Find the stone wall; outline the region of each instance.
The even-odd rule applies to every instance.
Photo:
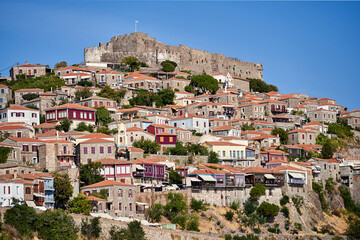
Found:
[[[213,54],[207,51],[192,49],[185,45],[171,46],[159,42],[154,38],[150,38],[148,34],[141,33],[137,32],[113,37],[107,44],[100,43],[98,47],[93,47],[85,48],[84,53],[85,63],[120,63],[123,58],[132,56],[137,58],[141,61],[147,63],[149,67],[155,68],[159,68],[162,61],[168,60],[175,61],[178,65],[178,70],[189,70],[195,74],[200,74],[205,71],[208,74],[213,74],[219,72],[229,73],[243,78],[252,78],[263,79],[262,69],[263,70],[262,64],[246,62],[233,58],[226,57],[224,54]]]
[[[150,207],[152,203],[152,199],[154,199],[154,204],[157,203],[159,203],[165,205],[167,202],[167,195],[169,192],[164,191],[162,192],[154,192],[154,193],[153,197],[151,192],[137,192],[136,195],[136,202],[144,202],[149,204]],[[187,189],[189,190],[183,190],[171,191],[171,193],[176,194],[174,193],[179,193],[183,195],[186,201],[187,205],[189,205],[192,196],[191,193],[191,189]]]

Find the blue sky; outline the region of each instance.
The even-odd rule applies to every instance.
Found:
[[[318,97],[327,97],[336,99],[338,104],[347,106],[350,110],[360,108],[360,76],[358,71],[360,64],[360,2],[297,2],[189,1],[60,1],[26,1],[0,0],[0,71],[18,62],[23,63],[27,60],[32,63],[49,64],[52,68],[56,62],[65,60],[70,64],[83,62],[83,48],[91,46],[97,46],[99,42],[108,42],[112,36],[134,32],[134,20],[139,20],[138,31],[146,33],[164,43],[172,45],[181,44],[215,53],[221,53],[247,61],[263,63],[264,69],[264,80],[279,87],[281,93],[299,92]],[[3,76],[8,76],[8,70],[1,72]]]

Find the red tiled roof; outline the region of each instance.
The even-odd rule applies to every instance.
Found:
[[[166,133],[167,132],[163,132],[161,133],[157,133],[156,136],[176,136],[176,134]]]
[[[34,128],[56,128],[56,124],[48,123],[44,123],[34,126]]]
[[[305,130],[307,129],[295,129],[297,130],[293,130],[287,133],[296,133],[300,132],[305,133],[314,133],[316,132]]]
[[[189,118],[201,118],[205,119],[205,117],[200,116],[192,114],[190,114],[188,113],[186,118],[185,113],[184,115],[173,118],[172,120],[184,119]]]
[[[35,111],[39,112],[39,110],[28,108],[16,105],[12,105],[14,106],[11,106],[0,111],[11,110],[24,110]]]
[[[8,125],[3,126],[0,126],[0,131],[12,130],[19,129],[28,129],[27,127],[19,125]]]
[[[304,170],[290,166],[287,166],[284,165],[274,168],[274,170],[279,171],[284,170],[288,170],[301,171],[305,172],[305,170]]]
[[[40,91],[44,92],[44,90],[39,88],[34,88],[30,89],[21,89],[14,91],[17,92],[27,92],[32,91],[30,92],[36,91]]]
[[[133,112],[138,111],[143,109],[139,108],[131,108],[129,109],[122,109],[117,111],[117,113],[126,112]]]
[[[313,156],[313,159],[320,161],[324,161],[328,162],[339,163],[340,161],[336,159],[332,158],[333,159],[328,159],[314,158]]]
[[[100,182],[90,185],[83,187],[82,188],[82,189],[89,188],[103,187],[108,186],[127,186],[134,187],[134,185],[128,184],[123,183],[112,180],[106,180],[101,182]]]
[[[151,124],[151,126],[162,128],[174,128],[174,127],[169,125],[163,124]]]
[[[70,73],[62,75],[61,76],[61,77],[74,76],[83,76],[90,77],[90,74],[86,73],[78,72],[76,73],[72,72],[74,73]]]
[[[100,159],[93,162],[99,162],[103,165],[107,165],[120,164],[132,164],[131,162],[124,160],[120,160],[109,158],[103,158],[105,159]]]
[[[127,128],[126,130],[127,132],[136,131],[145,131],[143,129],[135,126],[133,127]]]
[[[82,144],[85,143],[114,143],[114,141],[107,140],[102,138],[92,138],[83,142],[81,142]]]
[[[139,148],[131,147],[127,147],[127,149],[131,152],[144,152],[144,150]]]
[[[91,201],[106,201],[106,200],[92,196],[87,196],[87,199]]]
[[[80,71],[84,71],[91,72],[91,70],[81,68],[74,66],[69,66],[59,69],[55,70],[57,71],[68,70],[70,69]]]
[[[78,139],[82,139],[97,138],[112,138],[114,137],[106,134],[100,133],[91,133],[89,134],[88,134],[84,136],[79,137]]]
[[[43,143],[43,141],[41,140],[30,138],[21,138],[13,137],[9,137],[9,139],[10,139],[17,142],[30,142]]]
[[[246,169],[242,171],[245,173],[271,173],[269,174],[274,173],[281,173],[281,172],[274,170],[264,168],[260,167],[248,167],[250,168],[246,168]]]
[[[38,134],[37,133],[36,138],[47,137],[59,136],[66,136],[65,134],[61,132],[56,130],[57,129],[53,129],[51,130],[50,130],[42,134]]]
[[[240,130],[238,129],[237,128],[225,125],[222,126],[218,127],[217,127],[212,130],[212,132],[221,131],[232,130],[230,129]]]
[[[213,141],[207,141],[204,143],[210,144],[208,145],[219,146],[244,146],[246,145],[236,144],[231,142],[227,142]]]

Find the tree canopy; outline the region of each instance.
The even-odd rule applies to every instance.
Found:
[[[13,80],[9,82],[9,85],[13,91],[19,90],[20,89],[39,88],[45,90],[43,91],[48,91],[53,90],[65,85],[65,81],[61,79],[58,75],[45,75],[37,77],[27,77],[27,76],[23,74],[24,75],[19,75],[17,76],[17,80]]]
[[[260,205],[256,210],[256,212],[260,215],[267,217],[274,217],[278,215],[280,208],[275,204],[270,203],[263,201]]]
[[[161,148],[160,144],[155,141],[153,141],[146,139],[145,140],[139,139],[141,140],[135,141],[133,142],[133,146],[140,149],[144,150],[144,153],[147,154],[149,153],[154,154],[158,152]]]
[[[95,116],[96,114],[96,124],[100,124],[101,125],[106,126],[113,121],[110,115],[110,112],[103,106],[96,109],[96,111]]]
[[[34,227],[33,226],[36,221],[36,213],[34,209],[25,205],[23,205],[15,204],[15,206],[5,211],[4,217],[5,223],[10,225],[14,227],[18,232],[20,236],[25,237],[32,238],[33,236],[33,231]]]
[[[33,100],[34,99],[38,97],[40,95],[38,95],[34,93],[28,93],[30,94],[26,94],[22,96],[23,99],[27,101]]]
[[[73,121],[72,120],[68,118],[65,118],[59,121],[59,125],[56,127],[60,130],[64,130],[62,131],[67,132],[70,130],[71,125]]]
[[[90,199],[89,201],[86,195],[79,193],[78,196],[75,197],[69,201],[69,210],[71,213],[75,213],[79,214],[81,213],[86,215],[90,215],[91,205]]]
[[[54,69],[58,69],[62,68],[67,67],[67,62],[65,61],[61,61],[63,62],[56,63],[54,67]]]
[[[257,201],[261,196],[265,195],[266,187],[261,184],[257,183],[250,191],[250,199],[253,201]]]
[[[93,93],[90,88],[86,87],[85,87],[81,89],[80,89],[75,92],[75,97],[77,101],[81,101],[79,100],[84,99],[91,97],[93,94]]]
[[[171,184],[182,184],[182,179],[184,179],[184,177],[178,173],[176,172],[178,171],[173,170],[169,172],[169,179]]]
[[[213,163],[218,164],[219,162],[218,154],[216,152],[212,151],[210,151],[209,154],[208,159],[208,163]]]
[[[154,102],[155,102],[157,107],[162,107],[166,105],[173,104],[175,103],[173,101],[175,97],[175,93],[173,90],[169,89],[163,89],[155,93],[153,93],[143,89],[139,89],[136,91],[137,95],[129,100],[129,102],[133,107],[134,105],[151,106],[153,101]]]
[[[276,86],[267,84],[263,80],[259,79],[254,79],[248,78],[250,81],[250,89],[255,92],[269,92],[273,91],[277,92],[278,90],[278,88]]]
[[[278,134],[279,134],[281,144],[287,144],[288,142],[288,132],[285,130],[284,129],[275,127],[272,131],[271,134],[275,136]]]
[[[77,83],[77,85],[87,87],[92,87],[94,85],[93,82],[82,79]]]
[[[102,176],[100,174],[100,170],[104,168],[100,162],[90,162],[87,164],[81,165],[80,172],[80,177],[81,185],[84,186],[93,184],[104,180]]]
[[[178,65],[174,62],[169,60],[165,60],[167,61],[164,61],[161,63],[162,69],[164,72],[173,72],[177,66]]]
[[[55,190],[54,195],[55,203],[55,207],[65,209],[65,207],[73,193],[73,187],[71,184],[68,174],[63,174],[63,175],[56,173],[53,174],[54,180],[54,186]]]
[[[182,142],[177,142],[175,146],[176,147],[169,147],[165,150],[163,154],[166,155],[180,155],[184,156],[187,155],[188,152],[186,148],[183,144],[180,143]]]
[[[202,75],[196,75],[192,76],[190,84],[191,85],[197,88],[202,94],[208,92],[214,94],[219,88],[218,82],[216,79],[209,75],[204,74]]]
[[[105,85],[97,95],[101,97],[102,97],[114,100],[115,101],[118,103],[120,103],[122,98],[123,98],[126,92],[127,91],[123,90],[118,91],[114,89],[113,89],[109,86]]]
[[[145,65],[141,62],[135,57],[125,57],[127,58],[123,58],[121,61],[122,64],[125,65],[125,69],[130,71],[132,72],[136,71],[140,69],[140,65],[141,66]]]

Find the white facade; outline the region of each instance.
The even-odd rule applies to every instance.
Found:
[[[23,107],[17,106],[13,106],[11,107],[0,111],[0,123],[15,122],[23,122],[33,126],[41,124],[40,123],[40,111],[38,110]]]
[[[174,119],[170,120],[170,124],[171,126],[183,128],[189,130],[197,130],[195,131],[204,134],[208,134],[209,132],[209,121],[207,118],[193,117],[194,116],[191,117]]]
[[[24,200],[24,185],[23,183],[5,182],[0,182],[0,206],[2,207],[11,206],[12,204],[12,198],[15,198],[19,200]]]

